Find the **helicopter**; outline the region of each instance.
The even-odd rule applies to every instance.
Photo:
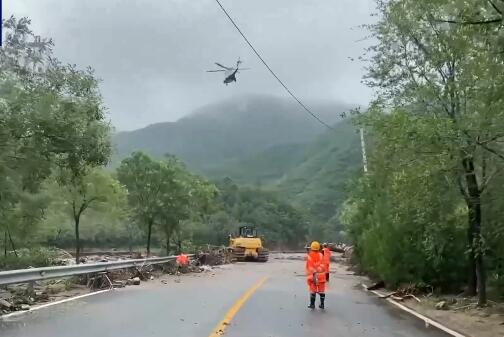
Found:
[[[225,78],[223,82],[223,83],[227,85],[232,82],[236,82],[236,74],[240,71],[244,70],[248,70],[251,68],[240,68],[240,64],[243,63],[239,58],[236,63],[236,67],[227,67],[217,62],[214,63],[219,67],[224,69],[213,70],[209,70],[206,72],[224,72],[225,74]]]

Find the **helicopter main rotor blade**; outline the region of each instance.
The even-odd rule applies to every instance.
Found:
[[[208,70],[205,72],[224,72],[227,70]]]
[[[231,70],[234,68],[230,68],[223,65],[219,63],[215,62],[216,65],[227,70]]]
[[[251,70],[251,68],[239,68],[238,71],[247,70]]]

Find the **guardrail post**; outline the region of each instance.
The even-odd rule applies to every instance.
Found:
[[[32,281],[27,284],[26,293],[27,296],[30,297],[34,298],[35,296],[34,286],[35,282],[33,281]]]

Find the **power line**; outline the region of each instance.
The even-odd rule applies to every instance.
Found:
[[[294,94],[283,82],[270,67],[254,47],[241,30],[223,6],[219,0],[215,0],[224,13],[240,34],[256,55],[273,76],[289,94],[306,112],[314,118],[320,123],[329,129],[333,129],[333,127],[329,125],[321,119],[315,114],[297,98]]]

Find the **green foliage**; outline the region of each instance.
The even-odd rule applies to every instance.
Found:
[[[504,63],[498,42],[502,36],[501,26],[485,22],[496,16],[502,21],[501,10],[490,1],[462,0],[451,1],[443,0],[393,0],[378,1],[379,21],[369,27],[377,43],[370,50],[370,64],[367,80],[369,85],[376,89],[377,99],[373,102],[370,115],[360,120],[370,128],[377,143],[373,155],[375,162],[374,172],[361,183],[380,189],[380,198],[362,195],[348,204],[346,221],[354,228],[352,234],[359,247],[359,258],[369,269],[394,283],[401,280],[418,280],[430,282],[445,287],[451,282],[456,284],[467,280],[468,294],[478,294],[478,303],[483,306],[486,302],[486,254],[498,251],[486,236],[496,229],[487,227],[492,216],[486,196],[503,164],[504,156],[500,142],[504,121],[502,106]],[[357,223],[357,218],[374,219],[366,225]],[[393,259],[400,259],[391,267],[386,264]],[[369,206],[358,206],[363,200],[369,201]],[[491,260],[498,265],[498,257]],[[398,239],[399,233],[407,235]]]
[[[310,227],[310,237],[328,240],[346,240],[344,233],[345,229],[337,215],[342,204],[346,197],[346,181],[362,168],[360,142],[356,127],[348,121],[342,121],[335,125],[335,129],[318,136],[315,141],[305,144],[295,144],[272,147],[268,150],[245,159],[226,163],[219,170],[209,171],[208,174],[218,178],[229,177],[234,181],[243,185],[277,191],[280,197],[291,202],[296,208],[301,209],[309,215],[312,223]]]
[[[0,141],[2,145],[0,156],[0,230],[8,234],[11,249],[15,249],[15,240],[26,240],[43,218],[50,201],[50,197],[43,188],[44,182],[56,172],[62,186],[77,185],[90,168],[105,165],[110,155],[110,128],[105,117],[97,82],[91,69],[81,70],[71,65],[62,65],[52,55],[52,41],[35,36],[29,28],[30,22],[26,17],[19,20],[12,17],[3,22],[6,32],[5,45],[0,50]]]
[[[427,135],[431,132],[424,128],[432,123],[428,118],[411,116],[406,113],[398,111],[390,114],[371,114],[367,120],[374,126],[373,146],[369,160],[369,164],[372,169],[368,175],[357,180],[351,185],[349,199],[347,199],[341,219],[348,226],[349,234],[355,245],[355,251],[363,267],[373,275],[382,279],[393,286],[405,282],[423,282],[447,290],[459,290],[466,281],[468,263],[465,254],[467,247],[465,222],[467,218],[467,209],[454,181],[454,162],[449,153],[437,152],[428,152],[428,143],[433,149],[435,141]],[[415,143],[409,142],[410,135],[415,135]]]
[[[205,170],[205,174],[215,179],[223,179],[228,177],[237,183],[245,185],[252,185],[257,187],[274,185],[287,173],[305,160],[307,156],[307,144],[284,144],[270,147],[264,151],[260,152],[249,157],[225,161],[219,166],[209,170]]]
[[[224,209],[232,218],[236,219],[236,223],[233,232],[236,231],[239,225],[247,224],[257,226],[264,237],[267,246],[271,248],[276,247],[282,248],[291,247],[298,247],[305,243],[308,226],[308,221],[305,215],[288,203],[279,198],[276,193],[252,188],[241,188],[235,185],[231,180],[227,179],[218,185],[220,192],[220,200]]]
[[[17,252],[17,256],[13,253],[4,254],[0,255],[0,270],[22,269],[32,267],[42,267],[49,266],[53,265],[57,257],[57,254],[54,250],[45,248],[32,248],[30,249],[22,249]]]
[[[70,217],[74,223],[76,254],[76,261],[79,262],[81,244],[80,239],[81,219],[84,214],[92,210],[99,214],[107,212],[114,215],[119,219],[123,216],[126,205],[126,191],[110,173],[100,169],[93,169],[83,176],[79,176],[78,179],[69,179],[67,184],[62,187],[58,186],[50,186],[54,196],[53,207],[59,209]]]
[[[277,188],[282,195],[291,200],[296,207],[304,208],[311,216],[314,222],[325,225],[323,237],[333,239],[327,231],[335,227],[327,226],[329,220],[333,219],[332,223],[337,227],[339,223],[335,217],[346,196],[345,184],[347,180],[362,167],[360,143],[356,128],[347,121],[343,121],[335,125],[335,130],[328,131],[314,142],[307,145],[303,160],[289,170],[278,183]]]
[[[147,232],[147,251],[150,252],[150,244],[153,227],[160,226],[166,236],[166,247],[169,251],[169,242],[172,234],[180,229],[181,221],[186,220],[193,216],[200,216],[208,211],[212,200],[216,192],[216,188],[202,179],[191,174],[187,170],[175,157],[170,156],[164,161],[155,160],[143,152],[135,152],[128,158],[124,159],[117,171],[118,178],[128,191],[128,199],[131,217],[139,226]],[[181,237],[178,233],[179,249],[181,248]]]

